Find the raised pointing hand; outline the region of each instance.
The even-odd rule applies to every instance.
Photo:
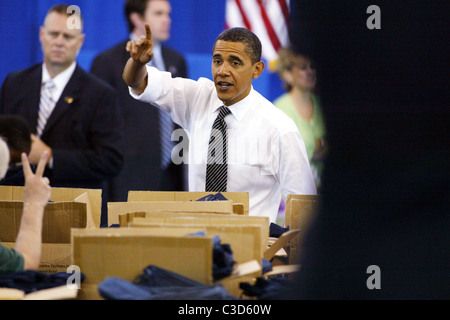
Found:
[[[153,50],[152,52],[153,47],[152,34],[149,24],[146,24],[145,27],[146,31],[146,35],[139,38],[133,41],[129,41],[127,44],[126,49],[130,54],[133,60],[140,63],[144,65],[151,61],[153,58]]]

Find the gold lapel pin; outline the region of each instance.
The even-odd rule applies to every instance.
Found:
[[[73,103],[74,99],[71,97],[65,97],[65,99],[64,99],[66,103],[70,104]]]

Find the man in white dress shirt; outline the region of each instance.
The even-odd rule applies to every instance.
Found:
[[[212,73],[214,81],[204,78],[195,81],[181,78],[171,78],[170,74],[145,65],[153,58],[153,47],[150,27],[146,24],[146,35],[128,43],[127,49],[132,55],[125,67],[123,78],[130,88],[130,94],[137,99],[151,103],[171,114],[173,120],[189,133],[189,191],[213,191],[248,192],[250,201],[249,215],[268,216],[271,222],[275,223],[281,198],[286,199],[288,194],[304,194],[313,195],[317,193],[303,141],[293,121],[252,88],[252,81],[260,76],[264,69],[264,64],[261,60],[261,42],[249,29],[235,28],[225,31],[217,38],[213,48]],[[210,163],[212,141],[211,135],[219,137],[216,141],[223,142],[223,150],[226,155],[225,160],[225,189],[207,189],[207,170]],[[216,122],[225,121],[225,129],[216,129]],[[213,133],[226,130],[227,135],[223,137]],[[172,161],[178,161],[176,152],[172,152]],[[223,151],[216,145],[217,151]]]

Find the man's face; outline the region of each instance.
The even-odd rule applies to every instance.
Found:
[[[171,12],[171,6],[168,0],[150,0],[147,5],[147,7],[144,16],[144,24],[147,23],[151,26],[153,40],[159,42],[163,42],[169,39],[170,35],[171,20],[170,16]]]
[[[245,50],[245,44],[240,42],[234,42],[218,40],[215,45],[213,54],[212,69],[212,73],[216,89],[219,99],[223,101],[226,106],[230,106],[242,100],[250,93],[252,85],[252,81],[260,76],[264,68],[264,63],[260,61],[253,64],[251,59]]]
[[[67,22],[69,18],[67,15],[54,12],[52,12],[47,17],[44,23],[40,30],[40,40],[43,52],[45,63],[49,65],[68,67],[75,61],[84,41],[84,34],[82,34],[80,29],[69,29]]]

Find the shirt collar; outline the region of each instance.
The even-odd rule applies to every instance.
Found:
[[[231,112],[236,119],[236,120],[241,121],[244,117],[250,108],[251,108],[252,104],[256,97],[255,92],[252,85],[251,91],[248,96],[244,98],[244,99],[228,107]],[[219,98],[218,100],[214,105],[211,111],[212,112],[217,112],[220,107],[224,105],[222,101]]]
[[[57,90],[62,91],[65,87],[69,81],[73,74],[77,65],[74,61],[71,66],[62,72],[52,79],[57,89]],[[50,74],[49,74],[45,63],[43,63],[42,74],[42,84],[44,84],[50,80],[51,80],[51,78]]]

